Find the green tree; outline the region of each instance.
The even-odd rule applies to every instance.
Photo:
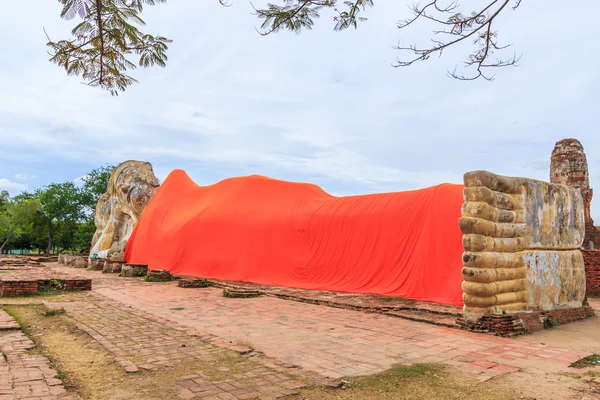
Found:
[[[4,190],[0,192],[0,208],[5,204],[10,201],[10,194],[5,190]]]
[[[78,251],[86,253],[90,251],[92,237],[96,231],[96,228],[93,215],[92,217],[87,219],[86,221],[77,225],[77,230],[76,230],[72,246]]]
[[[34,195],[41,203],[39,223],[44,230],[47,236],[47,244],[45,253],[48,254],[52,251],[54,243],[54,238],[61,229],[69,224],[82,222],[84,215],[81,192],[72,181],[63,183],[53,183],[41,189],[35,190]]]
[[[53,183],[32,192],[23,192],[13,198],[5,191],[0,192],[0,253],[7,248],[45,248],[45,253],[50,253],[55,246],[59,249],[65,249],[83,251],[89,251],[91,240],[95,231],[94,217],[96,204],[101,195],[107,191],[109,178],[114,168],[114,165],[104,165],[92,170],[82,178],[83,184],[80,188],[72,182],[58,183]]]
[[[13,236],[14,232],[14,225],[12,215],[12,208],[10,203],[10,197],[6,191],[3,191],[0,195],[0,255],[4,249],[4,248],[9,241]]]
[[[6,245],[10,243],[15,243],[22,242],[25,236],[33,236],[33,226],[40,208],[40,202],[34,199],[17,196],[13,199],[8,199],[0,209],[0,253],[2,253]]]
[[[82,190],[82,199],[83,205],[87,208],[86,213],[93,215],[97,203],[101,195],[107,191],[108,184],[111,174],[115,167],[116,166],[108,164],[110,165],[104,165],[98,168],[91,170],[87,175],[82,178],[83,183]]]
[[[69,20],[77,17],[83,20],[72,29],[72,39],[54,42],[48,37],[48,45],[51,49],[51,61],[64,68],[68,75],[81,76],[88,85],[97,86],[115,95],[137,81],[126,72],[137,67],[166,66],[168,44],[173,41],[162,36],[143,33],[136,26],[146,25],[140,16],[144,5],[152,6],[167,0],[58,0],[63,6],[60,16]],[[494,30],[494,24],[499,15],[511,8],[516,10],[523,0],[487,0],[475,10],[463,14],[456,0],[431,0],[423,5],[419,3],[411,7],[412,16],[397,23],[397,27],[402,30],[411,26],[420,19],[433,23],[432,37],[427,46],[399,45],[395,48],[404,55],[397,58],[394,67],[405,67],[424,60],[462,42],[471,42],[475,49],[466,57],[465,68],[469,70],[469,74],[459,73],[456,68],[448,74],[452,77],[463,80],[484,79],[494,79],[487,71],[498,67],[515,66],[520,58],[514,54],[507,58],[503,52],[511,45],[500,45],[498,39],[498,32]],[[328,10],[333,14],[334,30],[341,31],[351,27],[357,28],[359,23],[368,19],[363,16],[365,9],[374,5],[374,0],[280,0],[278,4],[267,3],[264,8],[255,9],[255,14],[262,22],[260,34],[265,35],[285,30],[298,33],[305,29],[311,29],[323,10]],[[226,0],[217,0],[223,5],[229,5]],[[137,56],[137,64],[132,61],[131,55]]]
[[[83,212],[85,216],[84,221],[78,224],[74,231],[71,246],[78,251],[85,252],[89,251],[91,245],[91,241],[96,229],[94,219],[96,206],[100,196],[106,192],[111,174],[115,167],[114,165],[105,165],[92,170],[82,178],[83,184],[81,191]]]

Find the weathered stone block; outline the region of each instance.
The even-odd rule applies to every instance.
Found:
[[[144,276],[147,274],[148,270],[148,266],[143,264],[125,264],[122,268],[120,275],[120,276],[125,277],[139,277]]]
[[[63,255],[64,265],[72,266],[73,265],[75,260],[75,256],[72,254],[65,254]]]
[[[171,281],[172,279],[171,273],[167,270],[153,270],[147,272],[147,280],[150,281]]]
[[[73,261],[72,265],[77,268],[86,268],[87,266],[87,257],[80,256],[76,256]]]
[[[120,273],[124,264],[124,262],[116,261],[112,263],[112,273]]]
[[[465,200],[459,225],[462,232],[465,251],[463,258],[463,294],[465,317],[474,321],[483,315],[529,310],[552,310],[558,308],[581,308],[585,295],[585,278],[582,255],[579,249],[584,239],[584,216],[582,195],[577,189],[524,178],[511,178],[497,175],[484,171],[465,173]]]
[[[94,270],[100,271],[103,270],[105,261],[107,261],[105,259],[97,258],[93,260],[89,265],[89,269]]]
[[[211,286],[211,282],[206,279],[196,278],[185,278],[187,279],[182,279],[178,281],[178,287],[185,288],[202,288]]]

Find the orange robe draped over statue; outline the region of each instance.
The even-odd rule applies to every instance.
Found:
[[[259,176],[252,176],[227,179],[210,186],[197,186],[183,170],[175,170],[168,176],[144,211],[127,244],[125,258],[128,262],[148,264],[150,269],[165,269],[174,274],[309,289],[376,294],[462,306],[461,274],[462,236],[458,226],[463,200],[463,185],[445,184],[413,191],[341,197],[331,196],[319,187],[311,184],[282,181]]]

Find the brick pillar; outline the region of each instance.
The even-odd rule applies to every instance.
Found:
[[[570,138],[557,142],[551,156],[550,177],[551,182],[578,188],[581,190],[582,195],[584,202],[585,228],[585,236],[583,246],[586,250],[600,250],[600,231],[595,228],[593,219],[591,218],[590,209],[593,193],[589,183],[589,174],[587,160],[583,147],[577,139]]]

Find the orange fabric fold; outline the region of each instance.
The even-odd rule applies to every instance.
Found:
[[[125,258],[128,262],[148,264],[150,269],[166,269],[175,274],[298,288],[376,294],[462,306],[461,274],[462,236],[458,226],[463,200],[463,185],[445,184],[413,191],[341,197],[332,196],[316,185],[283,181],[257,176],[251,176],[227,179],[210,186],[197,186],[183,170],[175,170],[168,176],[144,211],[127,244]]]

